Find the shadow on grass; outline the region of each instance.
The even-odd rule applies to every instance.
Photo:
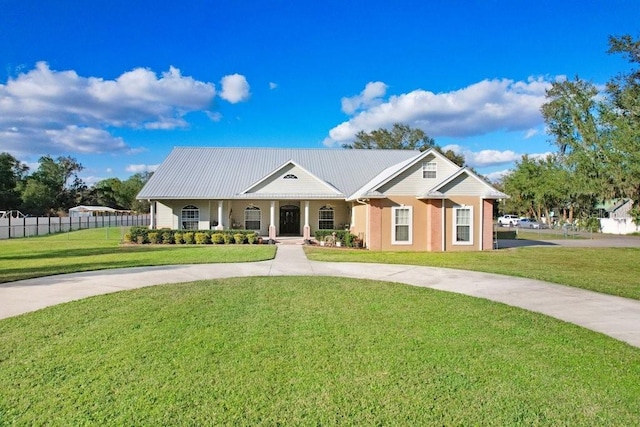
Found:
[[[183,247],[165,246],[137,245],[139,246],[121,246],[101,248],[75,248],[71,249],[65,248],[54,250],[30,251],[29,253],[5,255],[5,256],[0,255],[0,259],[5,260],[30,260],[60,258],[69,258],[128,253],[140,253],[156,251],[173,251],[185,249]]]

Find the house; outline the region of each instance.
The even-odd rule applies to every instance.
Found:
[[[508,197],[468,169],[459,167],[437,151],[385,150],[238,148],[209,148],[179,147],[174,149],[156,171],[137,197],[151,202],[151,228],[193,229],[222,229],[237,228],[253,230],[272,239],[282,236],[298,236],[309,240],[317,229],[350,229],[352,233],[363,238],[366,247],[372,250],[451,251],[493,249],[493,212],[494,200]]]

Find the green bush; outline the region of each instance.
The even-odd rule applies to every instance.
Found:
[[[185,232],[183,236],[184,243],[187,244],[194,244],[194,236],[195,238],[194,232]]]
[[[224,244],[225,242],[224,235],[221,233],[213,233],[211,237],[211,242],[214,244]]]
[[[182,244],[184,243],[183,236],[184,238],[184,234],[181,232],[177,231],[174,234],[174,242],[177,244]]]
[[[245,234],[241,233],[235,233],[233,236],[236,244],[243,244],[245,240],[246,236]]]
[[[174,242],[174,233],[170,230],[164,230],[161,235],[163,244],[173,244]]]
[[[148,233],[148,242],[152,244],[158,244],[160,241],[160,237],[161,239],[160,233],[159,233],[155,231],[152,231]]]
[[[224,237],[224,243],[227,244],[232,244],[234,243],[234,239],[233,235],[229,233],[225,233],[223,237]]]
[[[135,226],[131,227],[129,233],[131,242],[142,244],[149,242],[148,238],[149,228],[142,226]]]
[[[125,233],[124,238],[124,242],[132,242],[132,237],[130,232],[126,232],[128,233]]]
[[[354,240],[357,236],[353,235],[347,230],[315,230],[314,236],[317,241],[324,241],[326,236],[331,236],[334,232],[336,237],[336,242],[341,242],[344,246],[349,247],[354,247]]]
[[[196,233],[195,234],[195,240],[196,244],[206,244],[210,243],[210,237],[209,233],[205,232],[198,232]]]
[[[257,237],[258,237],[256,233],[250,233],[246,235],[247,241],[249,244],[253,244],[256,243]]]
[[[587,217],[589,218],[580,219],[579,222],[579,226],[586,231],[593,232],[599,232],[601,228],[601,225],[599,219],[595,217]]]

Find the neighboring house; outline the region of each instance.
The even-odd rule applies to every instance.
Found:
[[[422,152],[406,150],[360,150],[237,148],[193,148],[181,147],[174,149],[136,197],[151,201],[152,228],[193,229],[222,229],[237,228],[255,230],[265,237],[294,236],[310,239],[317,229],[350,229],[352,233],[363,238],[366,247],[372,250],[450,251],[493,249],[493,210],[494,200],[508,197],[466,168],[461,168],[433,149]]]
[[[631,216],[630,212],[633,206],[633,200],[629,199],[617,199],[608,201],[596,207],[600,213],[600,224],[602,233],[615,234],[629,234],[637,231],[638,229]]]

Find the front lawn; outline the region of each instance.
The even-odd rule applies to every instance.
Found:
[[[126,229],[114,228],[98,228],[44,236],[5,240],[0,240],[0,283],[42,276],[82,271],[129,267],[181,264],[220,263],[261,261],[271,259],[275,256],[275,246],[270,245],[125,245],[120,243]]]
[[[565,425],[578,426],[635,425],[640,417],[640,349],[579,327],[537,314],[476,298],[392,283],[328,277],[266,277],[229,279],[152,287],[89,298],[0,321],[0,425],[509,425]]]
[[[309,260],[341,262],[362,262],[417,265],[480,271],[536,279],[640,300],[640,248],[571,248],[525,247],[515,249],[479,252],[380,252],[361,250],[314,248],[305,248]]]

